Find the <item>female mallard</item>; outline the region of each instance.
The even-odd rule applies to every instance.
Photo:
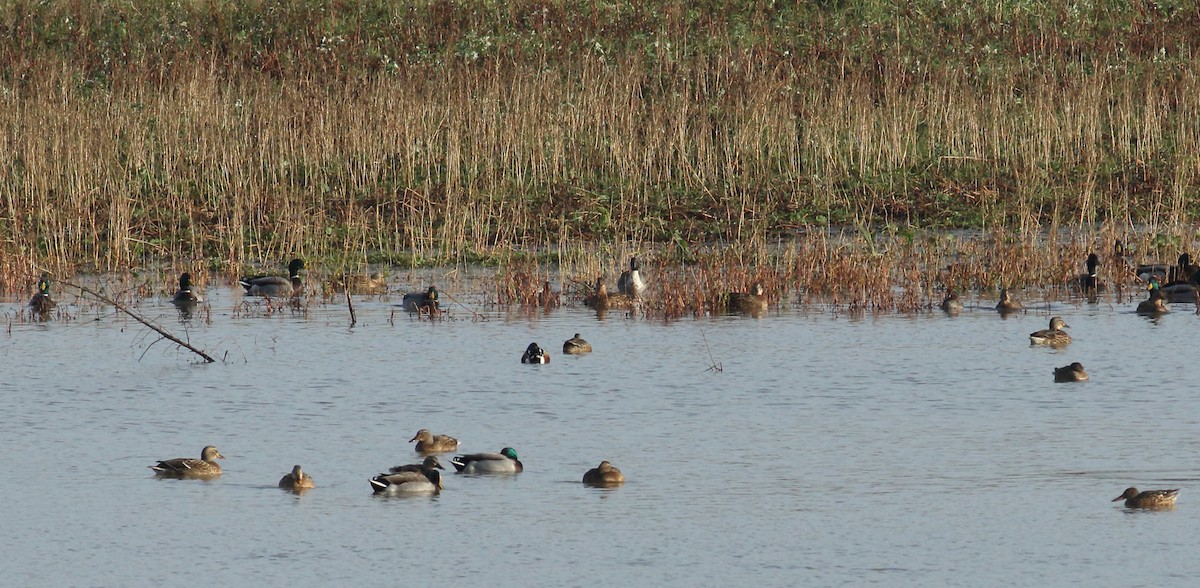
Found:
[[[160,461],[155,465],[149,467],[160,477],[196,478],[209,478],[221,475],[222,469],[214,460],[224,458],[214,446],[205,446],[202,451],[200,459],[180,458]]]
[[[1124,507],[1132,508],[1155,509],[1174,508],[1180,489],[1150,490],[1140,492],[1134,487],[1129,487],[1120,495],[1111,501],[1115,502],[1125,499]]]
[[[402,301],[402,305],[405,311],[429,314],[436,314],[439,309],[439,294],[435,286],[431,285],[426,292],[411,292],[404,295]]]
[[[1149,298],[1140,302],[1137,307],[1136,313],[1143,315],[1159,315],[1169,312],[1170,310],[1166,303],[1166,294],[1162,288],[1157,287],[1157,282],[1153,280]]]
[[[549,354],[534,342],[529,345],[524,352],[521,358],[521,363],[530,364],[542,364],[551,362]]]
[[[252,296],[277,297],[286,296],[290,297],[303,295],[303,284],[299,276],[299,271],[305,267],[302,259],[292,259],[288,265],[289,278],[285,278],[281,276],[258,276],[240,279],[239,283],[246,289],[246,294]]]
[[[390,474],[381,474],[370,479],[370,483],[375,494],[395,495],[400,494],[437,494],[443,489],[441,474],[436,468],[422,468],[418,471],[402,471]]]
[[[1012,297],[1007,288],[1002,288],[999,301],[996,308],[1000,313],[1009,313],[1023,310],[1023,305]]]
[[[949,314],[956,314],[962,311],[963,305],[957,293],[952,290],[948,290],[943,300],[939,306],[943,311]]]
[[[614,310],[628,310],[632,308],[634,303],[632,298],[623,294],[609,294],[602,278],[597,278],[594,293],[585,299],[585,305],[599,311]]]
[[[581,338],[579,333],[575,333],[574,337],[565,341],[563,344],[563,354],[584,354],[592,352],[592,346],[585,340]]]
[[[625,271],[619,276],[618,283],[618,292],[631,298],[639,298],[646,288],[646,284],[641,276],[639,264],[635,256],[630,258],[630,269]]]
[[[429,455],[424,459],[422,463],[416,464],[410,464],[393,467],[389,469],[389,473],[412,472],[417,472],[435,469],[445,469],[440,463],[439,459],[433,455]]]
[[[172,302],[178,305],[184,305],[202,302],[202,298],[195,294],[192,290],[191,278],[190,273],[184,272],[179,279],[179,289],[173,297]]]
[[[460,442],[452,437],[445,435],[434,435],[427,429],[421,429],[411,438],[409,442],[416,442],[415,448],[418,453],[439,453],[456,451]]]
[[[51,295],[48,274],[43,273],[40,277],[37,286],[38,290],[30,300],[29,305],[33,312],[43,317],[47,316],[56,304]]]
[[[1081,363],[1075,362],[1067,366],[1054,368],[1053,373],[1055,382],[1079,382],[1088,380],[1088,376]]]
[[[584,475],[582,481],[585,485],[597,487],[611,487],[623,484],[625,480],[621,472],[608,461],[602,461],[598,467],[588,470]]]
[[[450,461],[456,468],[458,472],[466,474],[514,473],[523,471],[523,465],[519,460],[516,451],[510,447],[506,447],[499,453],[480,453],[456,456]]]
[[[353,294],[381,294],[387,291],[387,279],[381,272],[374,272],[369,275],[363,274],[348,274],[344,273],[333,276],[326,284],[334,292],[348,291]]]
[[[290,490],[297,491],[314,488],[315,484],[314,479],[309,475],[303,472],[300,465],[295,465],[290,473],[284,475],[278,483],[278,487]]]
[[[751,287],[750,292],[733,292],[729,294],[729,308],[736,312],[742,312],[754,314],[765,312],[768,307],[768,302],[765,295],[765,291],[761,283],[755,282]]]
[[[1030,334],[1031,345],[1038,345],[1061,346],[1071,343],[1071,336],[1061,329],[1070,327],[1058,316],[1051,318],[1048,329],[1040,330]]]

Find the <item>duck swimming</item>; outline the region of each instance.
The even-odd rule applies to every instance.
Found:
[[[160,477],[196,478],[211,478],[221,475],[222,469],[215,459],[225,459],[214,446],[205,446],[202,451],[200,459],[184,458],[178,458],[160,461],[155,465],[149,467]]]
[[[584,354],[592,352],[592,346],[585,340],[581,338],[579,333],[575,333],[574,337],[565,341],[563,344],[563,354],[572,355]]]
[[[278,486],[285,489],[297,491],[314,488],[316,483],[311,476],[303,472],[300,465],[295,465],[290,473],[284,475],[279,481]]]
[[[598,466],[587,471],[584,475],[582,481],[586,485],[596,487],[612,487],[622,485],[625,481],[623,475],[620,470],[613,466],[606,460],[601,462]]]
[[[529,345],[524,352],[521,358],[521,363],[526,364],[543,364],[551,362],[549,354],[534,342]]]
[[[636,257],[631,257],[630,262],[630,269],[625,271],[619,276],[618,283],[618,292],[631,298],[635,299],[639,298],[646,288],[646,284],[640,273],[640,267]]]
[[[299,276],[300,270],[304,269],[304,262],[300,259],[292,259],[287,266],[289,277],[263,275],[239,279],[239,283],[246,289],[246,295],[253,296],[276,297],[295,297],[303,294],[303,284]]]
[[[1062,329],[1069,327],[1062,318],[1058,316],[1051,318],[1048,329],[1036,331],[1030,334],[1031,345],[1063,346],[1071,342],[1071,336]]]
[[[29,302],[29,306],[33,312],[38,315],[43,319],[47,318],[51,310],[56,306],[56,302],[52,298],[50,290],[50,282],[48,274],[43,273],[39,279],[37,286],[38,290]]]
[[[948,314],[956,314],[962,311],[963,305],[957,293],[952,290],[948,290],[942,302],[940,303],[939,308]]]
[[[172,300],[173,304],[181,305],[194,304],[202,302],[202,298],[193,292],[190,273],[184,272],[179,279],[179,289],[175,294]]]
[[[1168,509],[1174,507],[1180,490],[1176,489],[1138,491],[1136,487],[1129,487],[1120,495],[1111,501],[1115,502],[1125,499],[1124,506],[1128,508],[1157,509]]]
[[[439,293],[435,286],[431,285],[426,292],[412,292],[405,294],[402,300],[402,304],[405,310],[424,314],[436,314],[439,309]]]
[[[1007,288],[1002,288],[1001,290],[1000,299],[996,307],[997,311],[1003,314],[1023,310],[1023,305],[1012,297]]]
[[[1055,382],[1079,382],[1088,380],[1088,376],[1081,363],[1075,362],[1067,366],[1054,368],[1053,373]]]
[[[468,474],[481,474],[514,473],[523,471],[523,465],[520,461],[515,450],[510,447],[506,447],[499,453],[480,453],[456,456],[451,461],[459,473]]]

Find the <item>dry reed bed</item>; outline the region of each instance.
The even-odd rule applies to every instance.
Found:
[[[813,72],[759,61],[758,55],[730,53],[664,70],[636,57],[614,63],[583,59],[546,72],[547,65],[450,66],[334,86],[301,79],[284,83],[250,71],[234,76],[184,64],[174,72],[177,82],[165,88],[140,77],[113,76],[110,88],[82,88],[68,69],[38,70],[22,88],[0,93],[1,201],[4,257],[65,272],[76,264],[103,270],[131,267],[149,258],[222,260],[231,264],[287,256],[386,256],[411,251],[421,257],[455,262],[545,245],[678,239],[692,244],[718,238],[763,243],[784,231],[828,223],[969,224],[1027,234],[1050,228],[1106,222],[1126,226],[1150,226],[1181,239],[1193,217],[1200,155],[1200,88],[1194,68],[1170,76],[1067,71],[1002,73],[982,83],[959,71],[928,72],[918,85],[860,78],[813,79]]]

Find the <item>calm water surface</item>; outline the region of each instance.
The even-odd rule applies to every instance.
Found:
[[[857,316],[823,306],[784,307],[760,319],[736,316],[665,323],[566,307],[548,313],[478,307],[485,321],[456,306],[453,320],[430,324],[393,311],[398,299],[357,298],[358,325],[351,329],[343,304],[313,304],[305,316],[235,312],[242,298],[230,289],[209,287],[211,319],[181,322],[173,306],[146,299],[139,309],[225,361],[201,366],[139,325],[101,308],[83,308],[75,320],[33,324],[14,322],[0,337],[4,415],[1,419],[4,581],[23,586],[246,585],[374,583],[409,576],[404,583],[478,586],[664,585],[1183,586],[1200,573],[1200,492],[1196,457],[1200,444],[1197,354],[1185,343],[1200,323],[1189,304],[1156,321],[1134,315],[1132,304],[1059,303],[1002,320],[983,299],[960,314]],[[516,447],[527,471],[510,477],[449,477],[438,497],[374,498],[366,479],[391,465],[420,461],[407,441],[420,427],[458,436],[466,453]],[[221,448],[225,474],[212,482],[155,479],[147,466],[165,458],[196,457],[206,443]],[[1136,513],[1109,501],[1129,485],[1184,488],[1174,511]],[[1051,312],[1066,317],[1076,341],[1063,351],[1030,347],[1027,333],[1046,327]],[[605,458],[621,468],[629,482],[613,491],[582,487],[580,477]],[[319,487],[298,497],[274,486],[297,462],[315,477]],[[1074,361],[1083,362],[1092,380],[1081,384],[1053,384],[1050,369]],[[531,340],[553,352],[549,365],[522,366],[517,359]],[[560,343],[578,331],[594,345],[590,356],[562,356]],[[10,321],[25,301],[10,299],[5,307]]]

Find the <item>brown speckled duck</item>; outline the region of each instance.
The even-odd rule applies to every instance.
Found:
[[[1069,344],[1072,340],[1070,335],[1062,329],[1070,327],[1061,318],[1056,316],[1050,319],[1049,328],[1033,332],[1029,336],[1032,345],[1036,345],[1061,346]]]
[[[563,353],[568,355],[577,354],[584,354],[592,352],[592,346],[586,340],[582,339],[579,333],[575,333],[574,337],[565,341],[563,345]]]
[[[314,488],[315,484],[314,479],[309,475],[303,472],[300,465],[295,465],[290,473],[284,475],[279,481],[278,486],[285,489],[297,491]]]
[[[598,467],[588,470],[584,475],[582,481],[585,485],[597,487],[611,487],[618,486],[624,483],[624,478],[620,470],[613,466],[606,460],[600,463]]]
[[[158,476],[165,477],[192,478],[209,478],[221,475],[222,470],[215,460],[224,458],[214,446],[205,446],[202,451],[200,459],[180,458],[160,461],[155,465],[149,466]]]
[[[447,435],[434,435],[427,429],[421,429],[411,438],[409,442],[416,442],[415,450],[422,454],[435,453],[452,452],[458,450],[459,442],[457,439]]]
[[[1174,507],[1180,490],[1176,489],[1138,491],[1135,487],[1129,487],[1119,496],[1111,501],[1115,502],[1125,499],[1124,507],[1132,508],[1155,509],[1168,509]]]
[[[999,301],[996,307],[997,311],[1003,314],[1018,312],[1024,309],[1023,305],[1012,297],[1007,288],[1002,288]]]
[[[596,279],[594,292],[585,299],[585,305],[599,311],[616,310],[628,310],[633,308],[634,304],[634,300],[630,296],[622,294],[609,294],[601,277]]]

